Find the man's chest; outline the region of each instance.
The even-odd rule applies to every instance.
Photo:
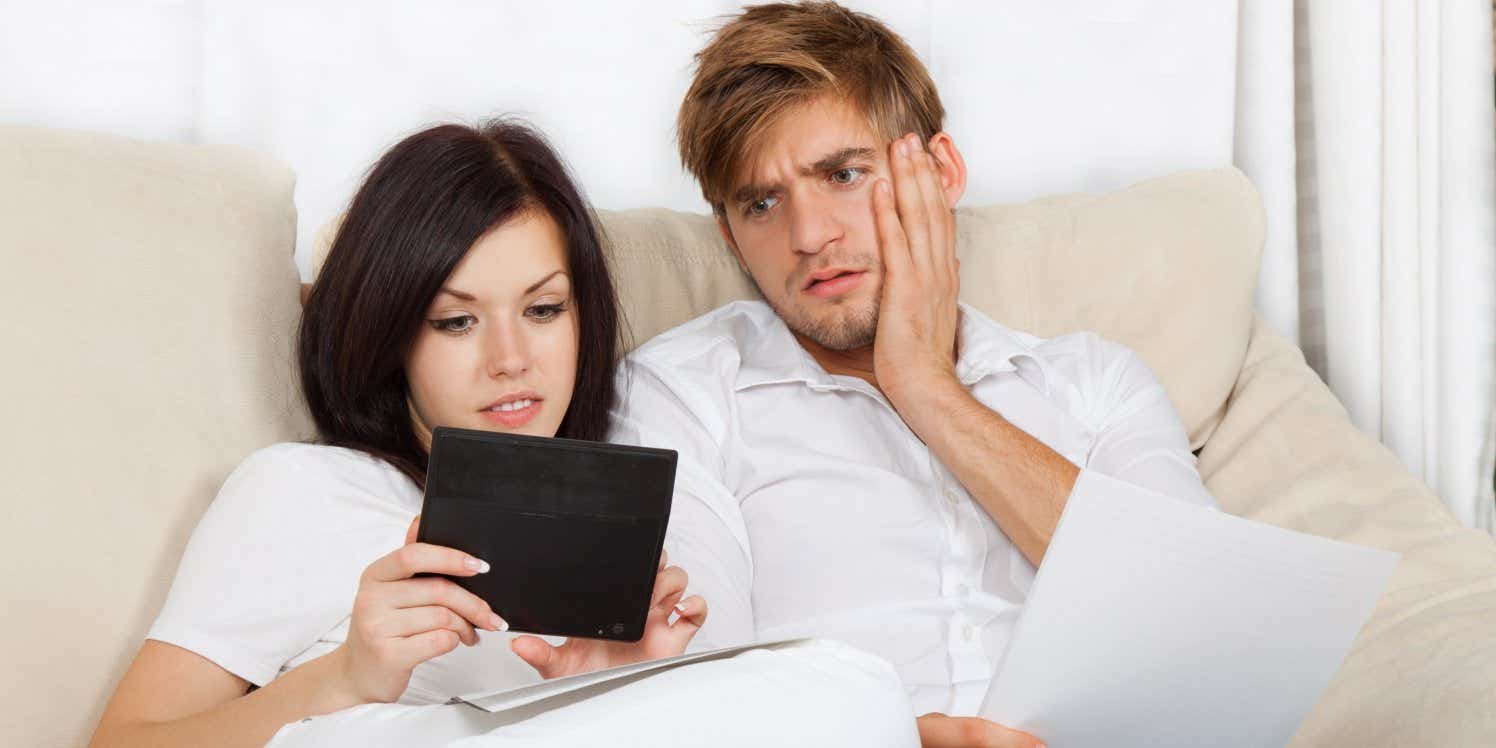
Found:
[[[757,387],[739,397],[736,432],[724,466],[729,487],[738,499],[754,553],[756,599],[765,588],[800,610],[839,602],[836,607],[873,606],[940,588],[954,565],[982,568],[989,553],[1007,554],[1010,547],[998,526],[934,453],[904,423],[898,413],[876,394],[852,389],[809,391],[802,386]],[[982,380],[972,390],[977,399],[1077,464],[1083,464],[1094,435],[1060,403],[1014,378]]]

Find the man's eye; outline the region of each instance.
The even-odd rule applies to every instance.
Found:
[[[862,173],[862,169],[853,167],[848,167],[832,172],[830,176],[831,180],[836,183],[845,185],[854,183]]]
[[[444,332],[455,333],[460,334],[469,331],[476,322],[476,318],[471,315],[462,315],[453,317],[430,320],[431,327]]]
[[[778,198],[770,196],[751,202],[747,205],[746,211],[750,216],[757,217],[764,215],[777,204]]]
[[[535,305],[526,309],[526,316],[536,321],[543,322],[547,322],[551,321],[565,311],[565,306],[561,304],[548,304],[546,305]]]

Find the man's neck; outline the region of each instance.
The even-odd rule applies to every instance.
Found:
[[[844,351],[825,348],[813,340],[791,329],[796,340],[828,374],[856,377],[865,381],[879,392],[886,395],[878,383],[874,368],[874,344]],[[960,340],[958,335],[951,352],[952,362],[959,361]]]
[[[874,371],[874,350],[873,345],[842,351],[825,348],[811,339],[791,330],[797,341],[827,373],[834,375],[852,376],[863,380],[881,392]]]

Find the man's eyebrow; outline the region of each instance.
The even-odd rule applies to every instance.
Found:
[[[802,174],[810,175],[839,170],[852,161],[873,158],[876,152],[874,149],[865,147],[848,147],[820,159],[809,167],[802,169]]]
[[[825,156],[808,166],[799,168],[800,174],[808,176],[838,170],[851,161],[874,158],[877,150],[867,147],[847,147]],[[748,202],[772,191],[779,185],[747,184],[736,189],[732,196],[734,203]]]

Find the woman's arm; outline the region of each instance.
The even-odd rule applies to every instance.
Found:
[[[148,639],[112,696],[90,746],[263,746],[284,724],[364,703],[395,701],[406,688],[416,665],[465,645],[477,644],[475,627],[493,631],[508,627],[483,601],[445,578],[412,578],[423,573],[469,576],[487,571],[487,564],[454,549],[414,542],[419,516],[409,526],[405,545],[370,564],[362,575],[352,611],[348,639],[333,652],[303,664],[248,695],[249,682],[192,651]]]
[[[260,748],[285,724],[310,716],[328,713],[360,703],[340,682],[342,648],[301,666],[246,696],[249,683],[205,658],[175,645],[149,640],[141,648],[107,706],[89,746],[242,746]]]

